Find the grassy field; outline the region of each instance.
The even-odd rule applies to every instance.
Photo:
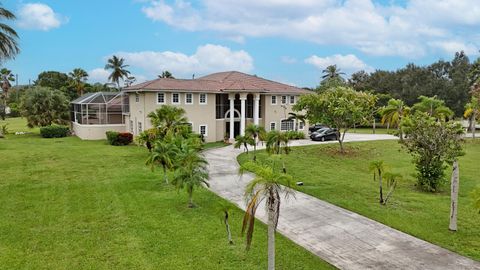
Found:
[[[247,254],[243,240],[240,235],[242,211],[235,209],[230,217],[235,245],[229,245],[217,206],[224,201],[206,189],[195,190],[194,199],[198,207],[193,209],[187,208],[187,196],[162,183],[160,170],[153,172],[143,164],[148,154],[145,149],[137,146],[117,147],[107,145],[104,141],[82,141],[75,137],[56,139],[43,139],[36,134],[24,135],[8,135],[6,139],[0,139],[0,269],[266,269],[266,227],[258,221],[252,248]],[[330,265],[280,235],[277,239],[277,269],[332,269]],[[10,131],[25,130],[22,119],[12,119]]]
[[[338,144],[322,144],[311,146],[293,148],[292,152],[285,158],[288,173],[294,176],[295,181],[303,181],[305,185],[296,188],[301,191],[358,213],[405,232],[475,259],[480,260],[480,214],[474,209],[470,193],[475,187],[480,186],[480,178],[478,173],[480,164],[480,141],[468,142],[466,149],[468,154],[460,159],[460,188],[459,201],[458,232],[454,233],[448,230],[450,201],[449,192],[449,185],[445,186],[443,191],[435,194],[419,191],[415,185],[414,166],[411,162],[411,158],[396,141],[378,141],[347,144],[352,152],[346,156],[337,154]],[[371,160],[384,160],[392,172],[401,173],[405,179],[400,182],[387,206],[383,206],[378,203],[378,186],[368,168]],[[243,162],[249,157],[245,153],[239,157],[239,162]],[[268,156],[263,150],[259,156],[260,161]],[[451,170],[447,170],[448,177]]]

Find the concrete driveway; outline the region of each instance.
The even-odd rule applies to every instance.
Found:
[[[304,247],[324,260],[341,269],[476,269],[480,269],[480,263],[414,237],[352,212],[300,192],[296,192],[295,198],[282,202],[278,231],[299,245]],[[238,175],[238,165],[236,157],[244,151],[229,146],[205,151],[205,156],[209,162],[210,182],[210,189],[220,196],[236,204],[241,208],[245,210],[245,202],[243,196],[246,184],[253,179],[253,174]],[[391,135],[353,134],[347,134],[345,141],[396,140],[397,138]],[[307,140],[292,141],[292,146],[307,145],[320,143]],[[264,207],[259,207],[257,216],[261,221],[266,222]]]

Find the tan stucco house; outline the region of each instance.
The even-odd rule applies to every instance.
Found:
[[[184,109],[193,131],[203,135],[207,142],[219,141],[228,138],[232,140],[239,134],[243,135],[247,125],[253,123],[263,126],[267,131],[274,130],[293,130],[297,124],[299,130],[307,132],[309,128],[303,124],[287,119],[292,111],[292,105],[296,103],[300,95],[310,93],[310,91],[239,72],[231,71],[217,73],[194,79],[183,79],[161,78],[131,86],[124,89],[120,95],[111,98],[108,102],[121,105],[106,106],[98,111],[98,116],[90,109],[81,104],[82,97],[72,102],[74,108],[72,115],[74,132],[83,139],[103,139],[105,130],[125,130],[137,135],[144,130],[152,127],[147,115],[161,106],[166,105],[178,106]],[[110,112],[115,111],[117,116],[120,109],[121,118],[108,116]],[[115,120],[111,123],[108,119]],[[85,110],[88,114],[85,118]]]

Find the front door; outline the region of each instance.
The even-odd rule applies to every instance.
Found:
[[[234,138],[239,135],[240,135],[240,123],[239,121],[235,121],[234,124]],[[226,123],[226,129],[225,134],[226,134],[230,132],[230,123],[228,120]]]

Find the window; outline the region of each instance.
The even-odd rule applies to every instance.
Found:
[[[295,96],[290,96],[290,104],[295,104]]]
[[[178,104],[180,103],[179,99],[180,101],[179,93],[172,93],[172,104]]]
[[[271,105],[276,105],[277,103],[277,96],[271,96]]]
[[[130,127],[130,131],[133,135],[134,131],[134,124],[133,120],[130,120],[129,123]]]
[[[185,96],[185,104],[193,104],[193,97],[192,93],[186,93]]]
[[[142,122],[138,122],[138,134],[142,133],[143,130],[142,126]]]
[[[208,134],[207,125],[200,125],[199,128],[199,134],[203,136],[204,137],[208,136]]]
[[[287,120],[282,120],[281,123],[281,128],[280,126],[281,131],[285,131],[294,130],[294,121],[292,120],[285,119]]]
[[[139,95],[137,92],[135,95],[135,101],[138,102],[139,102]]]
[[[199,95],[199,103],[202,104],[207,104],[207,94],[203,93],[202,93],[200,94]]]
[[[276,122],[271,122],[270,125],[270,129],[271,131],[276,130]]]
[[[163,93],[157,93],[157,104],[164,104],[165,102],[165,94]]]
[[[287,96],[281,96],[281,103],[283,104],[287,104]]]
[[[305,124],[305,123],[301,121],[299,122],[298,123],[298,129],[300,130],[304,130]]]

